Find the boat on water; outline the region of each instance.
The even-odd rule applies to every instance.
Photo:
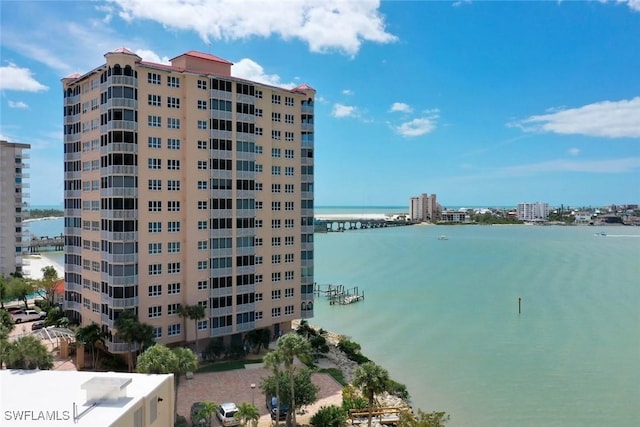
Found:
[[[598,232],[600,233],[596,233],[593,235],[598,236],[606,236],[608,235],[604,232]]]
[[[442,235],[438,237],[438,240],[448,240],[448,237],[446,235]]]

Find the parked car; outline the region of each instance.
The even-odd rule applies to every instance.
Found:
[[[209,414],[203,412],[205,407],[204,402],[194,402],[191,407],[191,423],[192,427],[209,427],[211,424],[211,419]]]
[[[270,413],[272,420],[275,420],[277,413],[277,408],[279,405],[279,420],[281,421],[286,419],[289,409],[289,405],[285,403],[278,405],[278,401],[277,397],[273,396],[266,399],[266,406]]]
[[[33,322],[31,326],[31,330],[33,331],[41,329],[45,328],[44,327],[44,321],[40,320],[39,321]]]
[[[28,322],[36,320],[41,320],[45,319],[47,315],[46,312],[33,310],[27,309],[29,310],[22,310],[12,313],[14,320],[16,324],[24,322]]]
[[[238,410],[238,409],[235,403],[227,402],[229,403],[224,403],[220,404],[219,409],[217,413],[217,417],[218,417],[222,425],[226,427],[235,426],[240,425],[239,420],[235,419],[234,416]]]

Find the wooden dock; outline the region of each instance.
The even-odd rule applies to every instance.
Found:
[[[345,305],[364,300],[364,291],[360,292],[358,287],[349,288],[345,288],[344,285],[324,284],[320,284],[314,283],[314,294],[319,297],[324,295],[329,301],[330,305]]]

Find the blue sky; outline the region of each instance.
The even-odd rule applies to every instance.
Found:
[[[31,204],[61,204],[63,193],[61,77],[77,72],[86,72],[104,62],[104,53],[125,46],[149,61],[163,62],[191,49],[212,53],[233,62],[232,74],[289,88],[304,82],[317,89],[315,120],[316,206],[349,205],[407,206],[409,196],[435,192],[443,206],[511,206],[523,201],[575,206],[640,203],[640,1],[476,2],[291,0],[285,1],[184,1],[117,0],[109,1],[0,1],[0,139],[31,144]]]

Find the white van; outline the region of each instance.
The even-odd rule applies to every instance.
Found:
[[[222,425],[226,427],[236,426],[240,424],[239,420],[235,420],[234,416],[238,410],[238,409],[235,403],[229,403],[224,403],[220,404],[219,411],[216,413]]]

